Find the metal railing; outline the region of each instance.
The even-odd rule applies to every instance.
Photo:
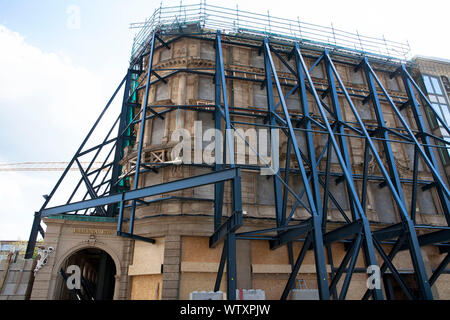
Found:
[[[410,50],[409,44],[384,39],[366,36],[337,29],[332,26],[324,26],[303,22],[298,19],[294,20],[270,16],[269,11],[266,15],[235,9],[225,8],[200,2],[199,4],[175,6],[171,7],[160,7],[155,10],[152,16],[142,23],[131,23],[130,28],[140,28],[134,39],[131,60],[137,57],[144,49],[152,32],[157,29],[169,29],[177,28],[190,24],[197,23],[202,28],[221,30],[223,32],[236,34],[245,34],[265,36],[281,40],[294,41],[315,46],[368,55],[394,60],[407,61]]]

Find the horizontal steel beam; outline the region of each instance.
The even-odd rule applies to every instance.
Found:
[[[73,203],[42,210],[42,217],[74,211],[86,209],[94,207],[106,205],[122,201],[128,201],[137,199],[181,190],[189,188],[212,184],[233,179],[239,175],[239,168],[233,168],[202,175],[174,181],[125,192],[122,200],[122,195],[121,193]]]
[[[209,244],[210,248],[214,248],[228,233],[236,231],[237,229],[243,225],[243,221],[242,212],[235,212],[216,230],[210,238],[209,240]]]
[[[120,236],[132,239],[146,242],[154,244],[156,241],[153,239],[145,237],[132,234],[127,233],[125,232],[117,231],[117,236]]]
[[[420,246],[424,246],[431,245],[439,243],[446,242],[450,241],[450,230],[447,229],[434,232],[429,233],[418,237],[419,244]],[[404,250],[409,248],[405,245],[399,250]]]
[[[346,225],[342,227],[329,232],[324,235],[324,242],[327,243],[331,243],[356,234],[360,232],[362,227],[359,221],[358,221]]]
[[[400,234],[404,232],[404,227],[402,223],[398,223],[387,227],[383,229],[373,232],[373,236],[379,241],[387,240],[388,239],[396,238],[401,235]]]
[[[271,250],[275,249],[285,244],[298,238],[312,230],[311,220],[308,220],[298,225],[297,228],[293,229],[280,233],[276,239],[269,242]]]

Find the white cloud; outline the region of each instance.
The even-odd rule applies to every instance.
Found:
[[[83,137],[87,132],[106,101],[106,95],[103,89],[105,84],[102,78],[85,68],[74,65],[68,57],[58,53],[48,53],[28,44],[22,36],[0,25],[0,42],[2,46],[0,54],[0,111],[2,115],[0,122],[0,136],[4,147],[6,139],[11,149],[3,149],[2,156],[10,159],[12,154],[16,152],[36,160],[44,158],[53,160],[64,159],[73,154]]]
[[[27,43],[21,35],[0,25],[0,40],[1,46],[0,59],[0,162],[51,161],[67,161],[71,158],[108,99],[109,92],[105,92],[104,87],[112,87],[102,77],[83,67],[74,65],[68,57],[60,53],[45,52],[38,48]],[[50,192],[62,172],[0,172],[0,239],[28,239],[34,212],[39,210],[44,200],[42,195]],[[76,179],[73,174],[69,174],[69,182]],[[71,190],[64,188],[63,195],[69,194]],[[58,196],[59,204],[66,199]]]

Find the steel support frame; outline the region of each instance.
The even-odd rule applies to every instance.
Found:
[[[26,259],[30,259],[33,256],[38,234],[38,232],[42,229],[40,225],[42,216],[42,212],[47,206],[50,201],[72,166],[79,155],[82,151],[87,142],[103,117],[113,101],[115,97],[126,81],[127,77],[128,76],[124,76],[120,83],[107,103],[86,136],[73,157],[53,188],[49,195],[46,195],[44,203],[39,211],[35,215],[26,250],[25,257]]]
[[[425,162],[429,165],[434,177],[438,180],[435,169],[430,161],[426,156],[424,152],[404,120],[399,111],[389,96],[373,70],[366,56],[363,60],[363,66],[370,91],[370,95],[375,112],[376,110],[378,124],[384,139],[383,142],[386,158],[390,173],[390,179],[386,180],[391,190],[400,213],[400,217],[403,223],[404,230],[407,234],[409,248],[415,274],[417,284],[420,289],[421,298],[428,300],[433,299],[431,289],[420,249],[420,245],[417,236],[414,224],[406,209],[406,205],[400,180],[389,141],[384,141],[388,139],[388,134],[384,127],[384,121],[375,83],[380,87],[400,120],[409,133],[411,138],[415,141],[417,149],[425,158]],[[376,244],[381,255],[380,246]]]
[[[305,188],[297,198],[297,205],[305,191],[311,218],[297,225],[289,224],[290,220],[286,220],[286,210],[289,179],[289,174],[292,170],[290,161],[286,161],[284,181],[280,177],[281,169],[273,176],[275,197],[275,219],[277,228],[273,230],[260,230],[260,233],[276,231],[276,236],[270,235],[272,249],[285,244],[290,248],[292,271],[282,296],[284,300],[289,293],[307,250],[312,246],[314,250],[318,285],[321,299],[329,299],[332,291],[335,299],[345,299],[359,252],[362,247],[367,267],[377,263],[375,256],[375,246],[385,261],[382,267],[383,272],[388,268],[397,276],[392,260],[398,251],[408,249],[411,255],[422,298],[432,299],[430,287],[448,263],[448,255],[428,282],[420,252],[420,246],[442,242],[448,238],[447,231],[438,231],[431,235],[417,237],[414,222],[407,214],[401,188],[401,180],[396,173],[395,163],[390,144],[389,133],[396,134],[383,125],[381,107],[375,84],[382,85],[365,57],[362,62],[370,92],[369,97],[377,115],[378,127],[387,157],[388,171],[373,146],[373,137],[369,134],[357,112],[327,49],[308,71],[301,53],[299,44],[295,44],[290,56],[294,56],[296,71],[289,67],[289,71],[295,75],[297,83],[287,96],[298,91],[304,118],[299,123],[305,134],[307,146],[306,157],[299,148],[292,123],[293,119],[289,113],[272,57],[272,52],[287,66],[281,55],[270,46],[269,38],[263,40],[265,83],[268,100],[268,128],[282,127],[288,139],[287,154],[294,153]],[[219,161],[221,154],[216,152],[216,163],[213,167],[213,173],[149,187],[138,188],[139,175],[149,170],[141,167],[142,145],[146,119],[163,115],[147,106],[149,89],[154,82],[165,80],[168,76],[159,76],[151,69],[156,39],[166,46],[170,44],[154,33],[150,42],[149,59],[145,89],[144,101],[140,111],[141,119],[127,123],[126,117],[131,96],[140,88],[138,84],[129,96],[132,69],[130,69],[55,187],[39,212],[35,214],[27,256],[40,230],[40,219],[45,216],[108,205],[108,215],[114,215],[119,203],[118,235],[149,242],[155,241],[133,234],[134,213],[137,201],[148,196],[214,183],[214,232],[210,239],[210,247],[225,241],[214,290],[218,291],[224,270],[227,264],[227,287],[228,299],[236,299],[236,241],[252,235],[240,236],[235,233],[243,223],[242,211],[240,166],[234,163],[234,138],[232,134],[234,127],[229,115],[238,113],[230,108],[227,94],[226,79],[235,77],[227,75],[223,62],[221,33],[215,33],[216,61],[214,77],[215,87],[215,128],[220,130],[224,119],[226,133],[224,143],[223,162]],[[125,91],[119,123],[119,132],[111,152],[115,149],[109,193],[97,196],[106,176],[100,184],[94,187],[95,178],[90,187],[91,199],[52,208],[45,208],[72,164],[77,162],[84,146],[114,97],[126,80]],[[374,177],[368,174],[367,164],[370,151],[374,157],[401,213],[402,223],[391,230],[372,233],[369,222],[365,214],[367,185]],[[414,87],[422,98],[426,99],[403,65],[400,71],[409,99],[408,104],[412,109],[419,129],[424,151],[409,129],[408,136],[400,134],[396,136],[415,142],[415,158],[422,157],[431,170],[444,212],[448,220],[448,189],[437,175],[437,165],[414,92]],[[331,153],[334,149],[342,172],[338,182],[345,181],[352,217],[343,227],[327,233],[327,201],[334,198],[328,191],[331,174],[330,169]],[[119,167],[125,132],[134,122],[141,122],[134,190],[118,193],[117,183],[124,178],[119,178]],[[365,141],[363,185],[360,199],[356,190],[346,139],[345,129],[353,130]],[[351,244],[345,258],[328,283],[324,245],[329,249],[332,243],[350,238]],[[313,126],[318,126],[328,137],[328,143],[322,153],[328,152],[326,174],[317,172],[321,157],[316,160],[313,139]],[[309,73],[322,62],[326,67],[328,88],[322,96],[330,95],[333,111],[321,100]],[[342,120],[338,95],[344,96],[354,113],[360,128],[351,127]],[[232,181],[232,213],[230,217],[222,217],[224,190],[224,183],[227,179]],[[311,117],[307,99],[307,91],[313,96],[321,117],[321,122]],[[123,231],[125,201],[132,201],[129,233]],[[396,244],[389,254],[385,254],[380,244],[381,238],[398,238]],[[306,236],[305,244],[295,262],[292,253],[292,242]],[[368,290],[364,298],[384,299],[381,290]],[[337,294],[336,285],[343,273],[347,273],[341,291]],[[382,86],[387,101],[395,108],[395,104]],[[273,85],[281,101],[275,106]],[[98,150],[110,142],[107,135],[101,146],[90,151]],[[88,168],[81,178],[85,181],[91,173]],[[418,183],[417,170],[414,170],[413,185]],[[328,120],[325,110],[334,118],[333,124]],[[320,195],[320,185],[325,191],[323,200]],[[282,110],[280,115],[276,111],[280,105]],[[153,81],[149,80],[153,74],[157,78]],[[147,116],[147,109],[154,115]],[[304,162],[308,165],[309,171],[305,169]],[[319,177],[325,175],[325,182]]]
[[[318,109],[321,115],[323,123],[327,129],[329,136],[329,140],[335,151],[346,182],[347,183],[350,203],[355,205],[354,219],[361,222],[363,235],[364,235],[364,248],[366,264],[369,265],[377,265],[377,262],[373,246],[369,223],[368,219],[365,216],[364,211],[359,200],[351,172],[348,169],[348,162],[346,162],[342,153],[346,151],[341,150],[330,125],[326,114],[305,63],[301,54],[299,45],[297,43],[294,48],[294,53],[298,58],[301,63],[301,68],[304,70],[307,81],[309,85]],[[324,57],[328,71],[328,74],[331,76],[333,72],[342,86],[341,82],[327,51],[325,49]],[[374,299],[383,299],[382,291],[378,289],[373,289],[373,295]],[[336,94],[336,87],[333,85],[328,88],[333,95]],[[335,109],[339,111],[339,106],[337,103],[337,95],[333,100]],[[330,161],[330,151],[327,161]],[[360,251],[355,251],[356,256]],[[351,277],[351,271],[348,276]],[[326,166],[329,167],[329,162]]]
[[[147,110],[148,101],[149,101],[150,82],[152,71],[154,52],[156,35],[156,31],[154,31],[150,43],[150,54],[148,60],[147,68],[146,85],[144,97],[142,107],[140,127],[137,155],[135,168],[134,185],[133,189],[137,189],[139,185],[139,179],[140,171],[142,156],[142,150],[145,130]],[[136,201],[132,200],[132,206],[130,212],[130,218],[129,229],[128,233],[132,235],[134,230],[134,225],[136,205]]]
[[[431,291],[426,279],[426,274],[424,268],[423,261],[421,257],[420,250],[412,221],[409,218],[404,206],[402,199],[394,185],[387,171],[384,167],[383,163],[374,146],[371,138],[364,126],[340,78],[334,66],[333,65],[333,70],[352,110],[366,137],[366,140],[386,180],[386,184],[388,185],[401,214],[402,222],[403,220],[409,233],[410,249],[414,267],[421,291],[425,299],[432,299]],[[374,88],[374,84],[371,78],[368,77],[368,82],[371,92],[371,98],[376,97],[376,88]],[[381,108],[377,100],[373,100],[374,106],[376,108]],[[367,67],[368,61],[365,57],[362,64]],[[372,71],[369,75],[376,77]],[[327,53],[328,60],[332,61]],[[392,166],[395,170],[394,164]],[[367,69],[366,70],[366,76],[367,74]]]
[[[236,278],[236,238],[235,231],[243,224],[242,207],[241,181],[240,177],[232,180],[232,214],[222,225],[222,215],[224,199],[224,182],[215,183],[214,190],[215,197],[214,206],[214,233],[210,238],[210,247],[216,246],[218,242],[224,239],[223,252],[216,279],[215,288],[219,288],[221,281],[225,263],[227,266],[227,298],[230,300],[236,300],[237,279]],[[219,170],[224,167],[235,168],[234,153],[234,138],[232,133],[232,129],[228,99],[225,71],[222,50],[221,33],[217,30],[215,41],[215,73],[214,77],[215,87],[215,126],[216,132],[222,132],[221,128],[222,118],[225,120],[225,137],[223,143],[223,158],[219,159],[222,155],[219,151],[217,140],[216,139],[215,160],[215,171]],[[222,106],[222,98],[223,100],[223,109]]]
[[[301,173],[301,177],[305,188],[308,201],[309,208],[312,213],[311,221],[312,227],[311,233],[315,259],[316,274],[319,291],[319,295],[321,299],[326,300],[330,299],[330,295],[328,285],[328,277],[326,268],[324,247],[323,243],[322,222],[322,212],[318,211],[314,196],[308,181],[308,179],[293,127],[284,97],[271,54],[271,50],[269,44],[269,39],[265,38],[263,43],[265,60],[266,84],[267,88],[269,112],[273,114],[273,97],[272,76],[274,80],[284,116],[284,121],[288,128],[288,137],[291,144]],[[276,198],[276,209],[277,221],[282,221],[279,215],[281,212],[281,188],[274,184]],[[320,208],[320,197],[317,193],[316,201]],[[271,144],[273,149],[275,143],[272,139]],[[271,117],[271,125],[276,124]],[[308,70],[304,68],[305,72],[309,77]],[[302,60],[301,55],[298,60]],[[283,237],[283,234],[278,235]]]

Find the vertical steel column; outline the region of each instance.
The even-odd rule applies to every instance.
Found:
[[[407,76],[407,71],[405,65],[401,65],[401,77],[403,81],[408,97],[409,101],[415,120],[418,129],[420,133],[420,137],[424,145],[424,149],[433,166],[436,168],[438,168],[437,162],[433,150],[429,146],[431,143],[429,138],[427,134],[428,132],[422,118],[418,102],[415,95],[411,84],[411,80]],[[436,182],[436,188],[445,217],[448,225],[450,225],[450,202],[448,198],[444,192],[441,186]],[[415,153],[416,155],[417,151],[416,149]]]
[[[323,300],[330,300],[330,295],[328,285],[328,280],[323,242],[323,236],[321,227],[322,223],[321,214],[316,209],[312,191],[311,190],[306,172],[295,135],[288,110],[285,102],[284,97],[270,51],[269,42],[268,38],[264,38],[265,63],[268,92],[273,90],[272,87],[272,72],[285,119],[292,145],[299,167],[306,192],[308,201],[312,214],[312,224],[313,228],[311,232],[312,236],[315,259],[316,271],[320,298]],[[269,104],[269,111],[274,109],[271,109]],[[270,103],[270,98],[268,102]]]
[[[236,236],[234,231],[229,231],[225,239],[226,243],[227,265],[227,298],[230,300],[236,300],[236,292],[237,286],[236,273]],[[242,205],[241,182],[241,175],[239,167],[237,170],[237,174],[231,183],[233,184],[232,191],[233,192],[232,197],[233,214],[242,215]]]
[[[378,126],[379,134],[382,139],[382,142],[385,155],[390,174],[391,179],[394,185],[403,205],[406,204],[397,168],[395,162],[394,157],[389,139],[389,135],[386,127],[384,118],[383,113],[374,81],[373,76],[368,67],[368,61],[366,56],[363,59],[364,62],[363,67],[368,85],[370,94],[370,98],[376,115]]]
[[[348,150],[347,141],[346,137],[344,136],[345,132],[343,125],[342,126],[343,121],[340,104],[337,93],[336,84],[330,64],[330,62],[326,59],[324,59],[327,77],[328,79],[328,91],[331,97],[332,102],[334,109],[337,122],[338,140],[341,148],[340,150],[344,159],[347,169],[352,176],[353,176],[351,161]],[[350,194],[351,193],[347,193],[352,216],[354,221],[360,218],[358,213],[355,209],[355,205]],[[325,48],[325,54],[328,54],[328,50]],[[347,190],[349,187],[348,182],[347,184]]]
[[[223,70],[223,65],[220,58],[222,54],[221,49],[220,36],[220,32],[217,32],[216,36],[215,45],[216,49],[215,60],[215,75],[214,79],[215,85],[215,110],[214,114],[215,120],[215,126],[216,132],[221,131],[221,124],[222,120],[221,105],[221,70]],[[223,205],[224,186],[224,182],[219,182],[214,185],[214,230],[217,230],[221,224]],[[215,171],[221,170],[224,166],[226,162],[221,158],[222,154],[221,149],[217,150],[219,146],[217,142],[218,137],[215,137]]]
[[[299,86],[299,91],[304,117],[304,126],[306,130],[305,134],[306,138],[307,150],[309,159],[311,166],[310,170],[312,170],[310,174],[312,182],[312,189],[316,207],[318,213],[326,222],[326,217],[327,213],[323,211],[322,203],[321,199],[319,181],[319,177],[317,169],[317,163],[315,154],[311,122],[310,117],[310,112],[307,99],[307,94],[305,82],[304,80],[305,78],[298,55],[294,55],[295,62],[297,71],[297,82]],[[324,198],[326,195],[324,192]]]
[[[122,108],[119,121],[118,134],[117,138],[112,171],[111,178],[111,193],[116,193],[119,189],[117,182],[118,178],[120,174],[121,167],[119,163],[123,156],[124,140],[125,140],[123,136],[125,133],[123,132],[127,124],[127,118],[129,113],[130,105],[128,102],[129,98],[130,91],[132,79],[132,69],[128,69],[127,75],[127,79],[125,84],[122,104]],[[107,210],[108,216],[114,216],[117,206],[117,204],[113,205],[109,205]]]
[[[218,68],[221,87],[223,95],[224,110],[225,122],[225,130],[226,128],[225,136],[225,140],[224,144],[228,147],[224,149],[224,164],[227,164],[226,159],[228,154],[230,167],[235,167],[234,154],[234,138],[232,133],[232,129],[229,110],[227,90],[225,73],[223,59],[221,40],[221,35],[220,31],[217,31],[216,38],[216,58],[219,62],[219,68]]]
[[[141,161],[143,142],[145,129],[146,119],[146,114],[149,95],[150,83],[152,72],[152,68],[154,52],[155,40],[156,31],[154,31],[151,39],[150,46],[150,51],[147,68],[147,73],[146,86],[144,98],[142,108],[139,140],[137,157],[136,162],[134,184],[134,189],[138,188]],[[136,205],[136,200],[133,200],[130,212],[129,227],[129,233],[133,235],[134,225],[134,221]]]
[[[289,185],[290,172],[290,168],[291,146],[291,142],[289,137],[288,137],[286,149],[286,153],[284,181],[286,185]],[[283,191],[282,211],[281,218],[281,223],[283,226],[286,222],[286,214],[288,195],[288,190],[286,186],[284,186]],[[289,253],[292,249],[290,245],[289,251]],[[291,261],[292,263],[293,265],[293,261]]]
[[[221,32],[217,31],[215,44],[216,48],[215,85],[215,127],[220,130],[221,126],[221,117],[225,117],[225,137],[223,155],[223,165],[217,165],[218,155],[217,149],[215,152],[216,156],[215,171],[227,166],[227,156],[228,154],[230,167],[235,167],[234,156],[234,140],[231,123],[228,102],[225,73],[223,59],[221,39]],[[230,300],[236,300],[236,237],[234,231],[229,231],[225,237],[224,250],[222,257],[226,258],[227,266],[227,298]],[[224,183],[215,183],[215,202],[214,225],[215,232],[221,225],[224,189]],[[240,170],[238,169],[238,177],[234,178],[232,183],[233,201],[233,214],[242,214],[241,185]],[[216,288],[220,281],[223,271],[223,265],[221,262],[216,279]],[[224,112],[221,107],[221,92],[223,94]]]
[[[39,212],[35,212],[32,227],[27,245],[26,253],[25,255],[25,259],[31,259],[33,256],[36,243],[40,227],[41,217],[41,213]]]
[[[272,72],[272,68],[275,69],[271,64],[269,58],[270,51],[266,50],[266,44],[268,47],[268,39],[265,37],[264,42],[265,51],[264,49],[264,56],[265,76],[268,108],[269,112],[268,113],[269,122],[271,130],[270,138],[271,152],[272,161],[271,166],[276,168],[278,170],[272,174],[275,175],[280,175],[279,159],[275,159],[273,150],[278,149],[278,143],[279,141],[275,139],[277,137],[273,134],[273,130],[272,128],[276,126],[276,120],[273,115],[275,111],[274,96],[273,91]],[[281,190],[281,184],[279,180],[274,177],[273,178],[274,193],[275,203],[276,219],[277,223],[277,227],[281,226],[283,220],[284,220],[282,216],[283,210]],[[280,96],[280,101],[282,98],[280,94]],[[277,164],[274,163],[276,160]],[[295,139],[295,136],[292,138]],[[261,141],[258,143],[262,143]]]

